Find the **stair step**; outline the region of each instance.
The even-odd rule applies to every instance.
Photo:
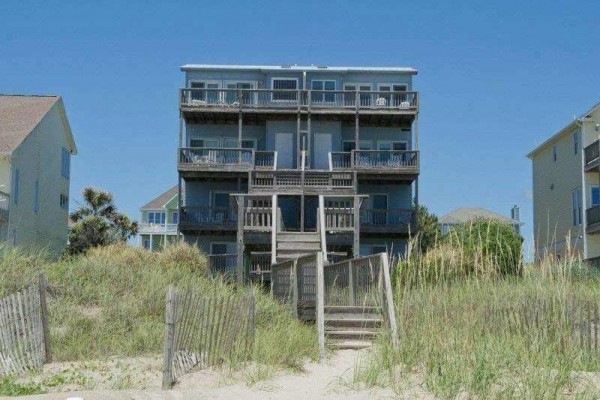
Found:
[[[282,261],[291,259],[296,258],[303,257],[305,256],[314,254],[314,252],[310,252],[304,253],[296,251],[289,250],[285,250],[283,251],[278,251],[277,255],[277,259]]]
[[[363,340],[356,340],[342,339],[336,340],[334,339],[327,342],[328,347],[341,350],[342,349],[353,349],[357,350],[367,348],[373,344],[369,341]]]
[[[325,313],[332,313],[339,314],[337,313],[360,314],[362,315],[367,314],[375,314],[382,315],[382,307],[364,306],[325,306],[324,309]]]
[[[347,315],[341,316],[337,315],[333,316],[325,314],[325,326],[326,330],[334,327],[357,328],[355,327],[368,328],[377,328],[381,327],[382,323],[382,319],[378,317],[371,317],[367,315],[355,315],[352,317],[348,317]]]
[[[341,329],[336,329],[332,330],[328,328],[325,333],[328,339],[346,339],[367,340],[371,340],[377,336],[378,330],[376,329],[351,329],[353,330],[345,328]]]
[[[277,235],[277,241],[294,242],[320,242],[320,235],[313,233],[300,233],[296,232],[292,233],[280,232]]]
[[[321,247],[320,242],[294,242],[278,241],[277,246],[277,250],[296,250],[294,251],[303,250],[307,250],[316,252],[320,251]]]

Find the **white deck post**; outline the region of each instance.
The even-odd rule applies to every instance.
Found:
[[[317,253],[316,274],[317,281],[316,312],[317,327],[320,355],[320,362],[324,361],[326,356],[325,343],[324,299],[324,261],[322,253]]]

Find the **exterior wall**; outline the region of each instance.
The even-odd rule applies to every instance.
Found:
[[[408,241],[404,239],[397,239],[375,238],[366,238],[360,237],[360,255],[363,256],[374,254],[373,246],[386,246],[388,253],[397,255],[401,255],[405,254]]]
[[[236,235],[185,235],[185,241],[190,244],[197,245],[205,254],[210,254],[210,243],[227,243],[227,254],[235,254],[237,250]]]
[[[212,201],[211,196],[212,192],[220,192],[237,193],[237,182],[231,182],[223,181],[219,182],[191,181],[186,183],[185,190],[186,206],[210,206]],[[230,204],[234,204],[231,198]]]
[[[377,143],[380,141],[403,141],[407,142],[408,149],[411,150],[413,147],[411,130],[404,130],[398,127],[390,128],[392,127],[360,127],[359,137],[361,142],[365,141],[371,143],[371,149],[377,149]],[[354,141],[355,137],[355,127],[353,126],[344,126],[342,129],[342,141]]]
[[[575,252],[583,255],[582,225],[574,226],[573,221],[572,198],[572,191],[581,187],[582,177],[582,147],[579,148],[576,155],[574,151],[573,129],[558,138],[535,155],[533,159],[534,227],[537,257],[543,257],[547,250],[551,254],[563,256],[569,243]],[[553,146],[556,146],[557,156],[557,161],[553,161]]]
[[[412,188],[410,185],[394,184],[371,184],[359,183],[358,190],[358,194],[366,194],[370,195],[375,194],[388,194],[388,209],[401,208],[408,209],[412,207]],[[372,208],[372,198],[370,197],[364,201],[368,202],[362,208]]]
[[[8,232],[8,242],[20,246],[30,246],[46,249],[53,254],[60,254],[66,245],[68,234],[68,208],[60,208],[60,195],[69,196],[70,180],[61,176],[62,147],[69,149],[64,128],[58,105],[55,104],[34,130],[13,153],[11,159],[11,181],[15,170],[19,169],[19,200],[17,205],[14,201],[14,193],[11,197],[10,218]],[[39,204],[38,211],[34,212],[34,191],[36,180],[39,180]]]
[[[186,127],[186,140],[184,144],[186,146],[190,146],[190,139],[195,138],[225,138],[238,139],[238,125],[208,124],[188,124]],[[263,125],[258,126],[252,125],[243,125],[243,130],[242,134],[244,139],[255,139],[256,143],[256,150],[267,150],[265,137],[266,127]]]

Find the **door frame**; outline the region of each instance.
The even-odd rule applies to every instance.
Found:
[[[333,150],[333,133],[319,132],[314,132],[313,135],[312,151],[313,157],[311,157],[311,159],[315,165],[314,164],[314,169],[318,169],[320,168],[316,168],[316,162],[315,164],[316,158],[316,148],[317,143],[316,139],[317,135],[329,135],[330,139],[329,144],[330,142],[329,152],[328,150],[326,158],[325,160],[326,170],[329,170],[329,154],[334,151]]]
[[[278,163],[283,159],[280,156],[277,144],[277,139],[278,135],[290,135],[291,137],[291,142],[290,165],[289,167],[281,168],[277,164],[276,168],[279,169],[293,169],[294,159],[294,133],[292,132],[276,132],[274,136],[274,151],[278,151],[278,157],[277,155]]]

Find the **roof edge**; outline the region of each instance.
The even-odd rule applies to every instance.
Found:
[[[415,75],[418,74],[418,70],[411,67],[377,67],[341,66],[314,66],[286,65],[260,65],[210,64],[185,64],[179,67],[181,71],[223,70],[240,71],[294,71],[301,72],[305,71],[332,72],[355,72],[378,73],[407,73]]]

